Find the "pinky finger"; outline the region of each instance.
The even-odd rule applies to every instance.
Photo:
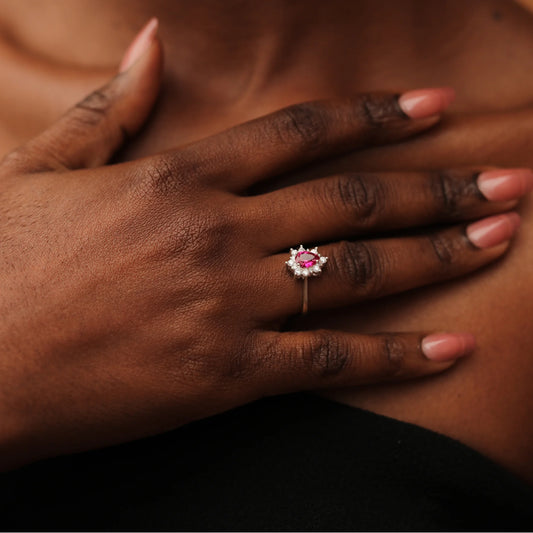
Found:
[[[263,347],[255,352],[263,361],[260,384],[253,384],[260,388],[267,387],[262,392],[267,395],[315,389],[353,386],[403,380],[441,372],[453,365],[457,359],[469,354],[475,349],[475,338],[469,333],[393,333],[370,335],[361,335],[329,330],[317,330],[301,332],[264,332],[259,335],[258,345]]]

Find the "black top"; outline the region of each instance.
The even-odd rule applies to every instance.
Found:
[[[0,518],[3,530],[287,530],[533,530],[533,489],[476,452],[451,439],[422,428],[311,396],[303,394],[263,400],[218,416],[194,423],[167,434],[102,450],[44,461],[1,476]]]

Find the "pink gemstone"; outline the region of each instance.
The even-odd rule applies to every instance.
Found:
[[[299,266],[303,268],[309,268],[313,266],[319,262],[320,256],[312,252],[306,250],[302,250],[297,253],[295,259]]]

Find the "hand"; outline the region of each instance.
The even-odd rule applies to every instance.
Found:
[[[446,176],[460,194],[450,211],[439,174],[342,174],[252,197],[244,193],[256,183],[323,158],[360,147],[398,141],[432,126],[439,117],[420,118],[438,108],[406,117],[394,94],[362,95],[344,101],[299,104],[188,146],[133,162],[116,165],[104,165],[123,141],[141,126],[156,98],[161,60],[159,43],[156,39],[135,63],[68,113],[50,129],[9,155],[0,167],[0,286],[0,395],[2,466],[8,468],[43,457],[102,446],[160,432],[270,394],[403,379],[442,371],[474,347],[468,335],[429,337],[427,332],[367,336],[331,331],[281,332],[283,322],[300,311],[302,282],[292,279],[285,265],[289,245],[327,242],[319,251],[330,258],[322,277],[310,281],[311,310],[350,304],[468,273],[503,255],[517,223],[515,214],[492,217],[493,232],[462,224],[403,238],[379,238],[379,232],[470,219],[509,210],[516,201],[488,201],[478,190],[475,170],[459,170]],[[409,95],[399,102],[408,112]]]

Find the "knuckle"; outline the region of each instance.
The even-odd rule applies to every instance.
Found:
[[[337,212],[345,213],[348,223],[353,226],[370,225],[375,221],[381,209],[382,203],[380,199],[383,195],[381,188],[377,181],[369,175],[359,174],[346,174],[338,178],[335,183],[335,190],[333,194],[333,199]]]
[[[380,348],[381,357],[384,364],[385,372],[392,375],[399,373],[404,366],[406,358],[406,349],[405,345],[397,336],[391,335],[385,335],[382,340]]]
[[[344,345],[338,336],[326,331],[317,331],[310,339],[307,345],[303,345],[303,351],[302,355],[305,365],[313,375],[320,377],[328,377],[340,374],[345,368],[347,364],[349,355],[348,347]]]
[[[465,213],[465,207],[468,198],[479,198],[475,178],[472,173],[465,174],[463,171],[451,170],[448,169],[435,172],[430,175],[430,192],[433,198],[436,199],[438,213],[442,218],[455,220],[464,217]]]
[[[120,145],[129,140],[130,136],[126,129],[116,118],[112,110],[115,99],[112,86],[111,84],[102,89],[94,91],[83,100],[77,103],[74,107],[71,113],[66,116],[66,127],[71,135],[75,135],[79,132],[87,129],[98,127],[100,132],[100,136],[104,137],[106,142],[110,145]]]
[[[353,287],[357,290],[367,293],[378,293],[383,285],[384,269],[381,258],[373,246],[362,242],[357,242],[341,241],[333,255],[334,268],[331,270],[336,272],[341,278],[341,283]]]
[[[458,261],[459,253],[460,243],[448,234],[441,232],[436,232],[428,236],[429,243],[432,251],[437,259],[437,265],[441,267],[445,272]]]
[[[274,123],[275,129],[278,137],[281,142],[293,146],[301,147],[303,151],[315,148],[323,143],[327,136],[328,129],[324,114],[320,109],[318,105],[310,103],[304,103],[291,106],[283,110],[278,113]]]
[[[144,166],[139,174],[139,181],[138,186],[142,195],[150,197],[155,196],[157,197],[169,195],[179,191],[183,191],[187,188],[187,184],[192,183],[195,170],[193,166],[185,164],[184,160],[178,155],[173,155],[165,154],[153,158]]]
[[[162,158],[155,164],[149,165],[146,169],[144,182],[145,188],[151,195],[162,196],[166,195],[173,191],[176,185],[177,170],[172,161],[167,158]]]
[[[75,113],[76,120],[84,126],[93,126],[101,122],[105,116],[107,116],[113,104],[113,99],[109,85],[106,88],[94,91],[81,101],[74,106],[77,113]]]
[[[371,129],[385,127],[391,120],[396,120],[404,116],[398,103],[397,98],[391,95],[372,94],[370,93],[361,95],[355,100],[354,113],[357,120]]]

